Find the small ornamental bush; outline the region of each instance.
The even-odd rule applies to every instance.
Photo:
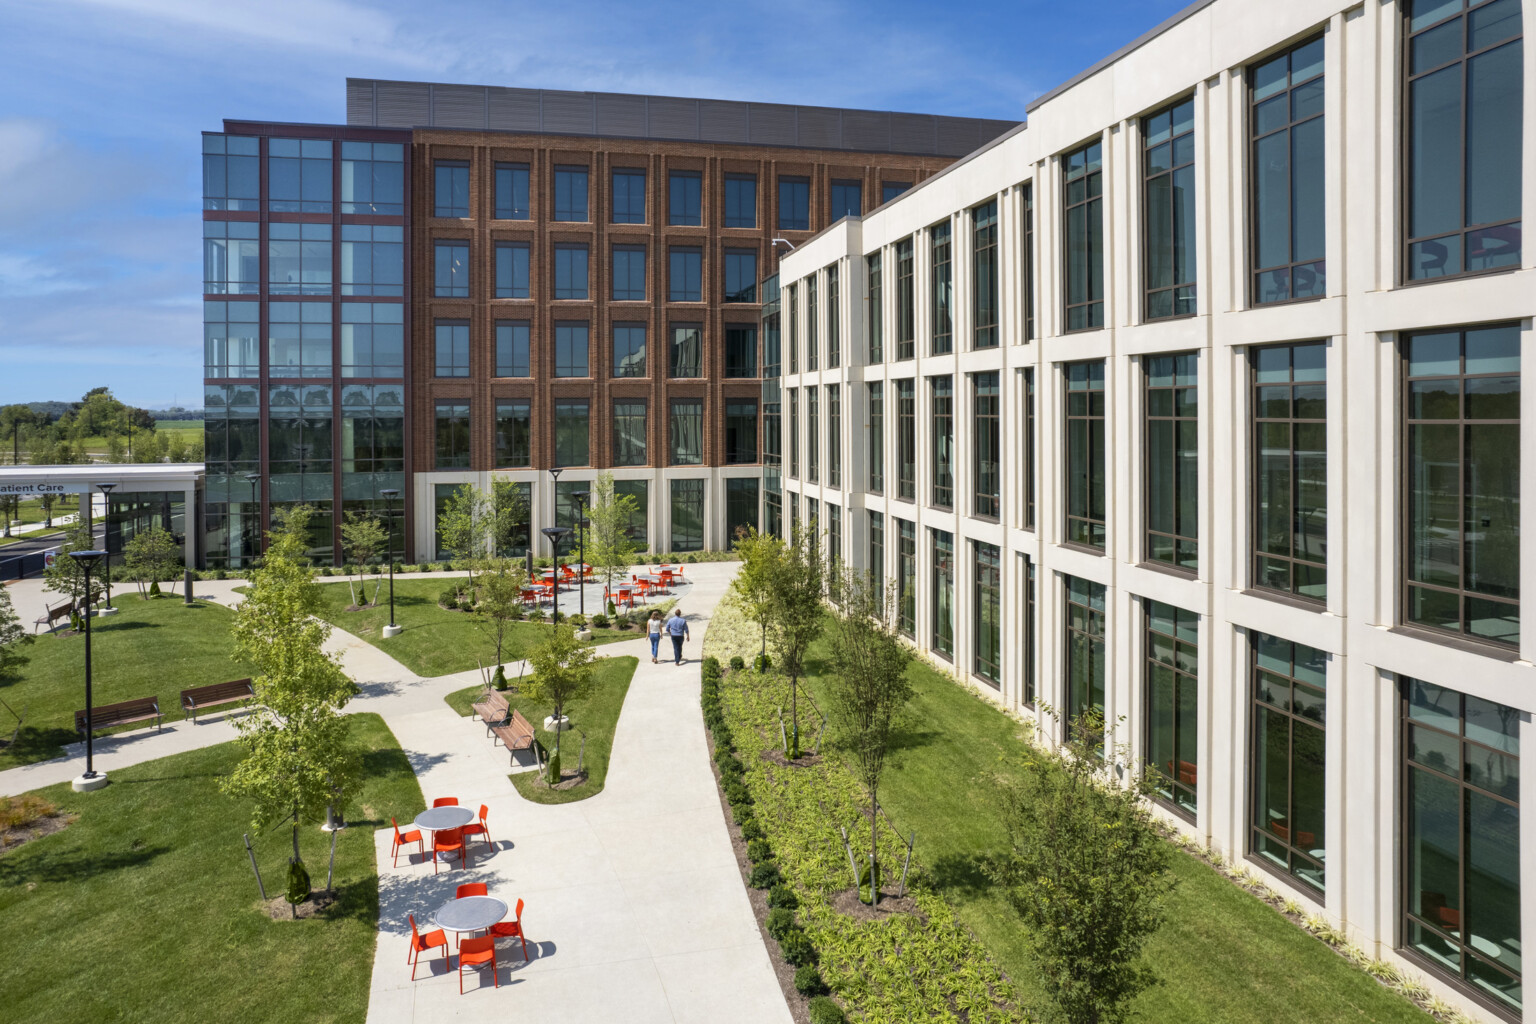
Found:
[[[760,653],[754,660],[754,667],[757,671],[762,672],[768,670],[772,665],[771,657],[765,653]]]
[[[733,805],[750,805],[753,801],[745,786],[738,780],[727,780],[723,787],[727,802]]]
[[[451,587],[441,592],[439,599],[439,604],[450,609],[456,607],[458,599],[458,592],[456,588]]]
[[[767,932],[776,940],[781,940],[796,926],[794,912],[785,908],[777,908],[770,911],[767,917],[765,925]]]
[[[787,885],[781,883],[772,887],[767,898],[768,905],[772,908],[783,908],[791,910],[797,909],[799,905],[798,897],[794,893]]]
[[[586,625],[586,617],[578,613],[570,616],[568,621],[579,629]]]
[[[591,625],[595,628],[607,628],[609,624],[609,617],[601,613],[597,613],[592,616]]]
[[[760,822],[753,819],[746,822],[741,828],[742,838],[748,842],[764,838],[765,832]]]
[[[222,581],[227,578],[226,570],[222,569],[216,569],[213,574],[213,579]]]
[[[732,809],[733,820],[739,825],[743,825],[755,821],[752,809],[749,805],[734,805]]]
[[[749,874],[748,883],[751,887],[758,889],[768,889],[780,881],[780,871],[772,862],[764,862],[754,866]]]
[[[809,1005],[809,1017],[811,1024],[846,1024],[847,1018],[839,1005],[830,998],[824,995],[819,995],[812,998]]]
[[[732,671],[742,671],[745,667],[745,663],[743,658],[739,655],[733,655],[730,660],[730,667]]]
[[[773,855],[771,847],[767,840],[763,838],[748,841],[747,850],[749,859],[756,863],[761,863],[772,859]]]
[[[818,955],[811,938],[797,926],[790,930],[779,940],[781,951],[786,961],[798,968],[817,963]]]
[[[162,596],[162,592],[158,581],[153,581],[148,592],[148,596],[152,598],[157,598]]]
[[[794,984],[797,991],[806,996],[824,996],[829,990],[817,967],[813,965],[805,965],[796,970],[794,978]]]

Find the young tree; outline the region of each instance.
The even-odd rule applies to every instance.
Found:
[[[71,551],[93,550],[93,539],[90,530],[83,524],[78,522],[66,532],[64,543],[59,546],[53,565],[44,570],[45,580],[44,589],[66,595],[77,602],[85,597],[85,574],[76,560],[68,555]],[[105,590],[105,566],[100,564],[93,568],[91,576],[91,603],[95,601]]]
[[[58,499],[58,495],[54,493],[48,492],[39,496],[39,503],[44,515],[44,528],[51,528],[52,524],[52,510]]]
[[[353,606],[359,605],[358,591],[363,590],[366,597],[362,576],[363,567],[374,559],[384,549],[388,538],[384,528],[375,513],[353,510],[346,513],[341,529],[344,550],[347,559],[357,567],[358,574],[356,590],[349,578]],[[376,586],[375,599],[379,590]]]
[[[182,566],[182,554],[171,534],[157,526],[135,534],[124,547],[124,567],[128,575],[138,586],[141,597],[148,598],[147,584],[156,584],[173,580]]]
[[[492,488],[484,507],[485,522],[484,531],[486,535],[484,545],[492,559],[503,557],[511,550],[521,528],[526,530],[529,520],[529,504],[524,492],[525,486],[506,478],[496,477],[492,479]]]
[[[358,690],[342,671],[338,658],[322,651],[332,627],[315,616],[321,604],[320,588],[305,556],[309,507],[274,510],[275,525],[262,566],[252,572],[249,596],[236,612],[233,632],[237,656],[255,665],[256,711],[236,721],[247,755],[221,785],[225,792],[255,801],[253,827],[258,831],[291,823],[293,844],[287,898],[295,905],[308,897],[310,883],[299,850],[299,828],[304,819],[317,820],[328,806],[343,807],[354,788],[359,765],[346,744],[348,722],[340,711]]]
[[[468,562],[469,580],[473,583],[476,560],[484,553],[487,515],[485,495],[472,485],[466,483],[459,487],[449,499],[438,518],[438,529],[442,544],[453,556]]]
[[[838,589],[842,601],[831,618],[831,659],[834,671],[830,676],[833,709],[840,721],[843,738],[853,757],[854,771],[869,792],[871,829],[870,848],[871,907],[877,905],[879,886],[877,839],[879,782],[890,751],[892,737],[901,714],[915,693],[906,671],[912,659],[911,649],[899,638],[894,587],[875,580],[859,569],[842,569]]]
[[[510,656],[509,635],[517,613],[522,608],[522,591],[527,582],[526,572],[520,563],[512,559],[493,559],[481,575],[480,583],[481,595],[476,610],[475,624],[493,645],[496,671],[500,672],[505,659],[504,653]]]
[[[0,520],[3,520],[3,536],[12,537],[12,521],[19,516],[19,497],[15,495],[0,495]]]
[[[790,759],[799,758],[798,706],[797,699],[798,681],[803,672],[805,655],[824,628],[825,569],[810,529],[796,524],[791,540],[777,560],[773,581],[769,631],[773,638],[783,670],[789,677],[791,701]]]
[[[1009,835],[1009,849],[991,858],[986,870],[1025,924],[1030,956],[1038,968],[1051,1006],[1051,1018],[1069,1024],[1115,1024],[1131,1017],[1131,999],[1158,980],[1141,956],[1143,946],[1165,920],[1165,896],[1173,888],[1170,847],[1158,832],[1142,799],[1151,788],[1144,778],[1123,786],[1111,761],[1100,757],[1090,738],[1070,742],[1062,754],[1033,750],[1017,759],[998,779],[1002,816]],[[1091,711],[1080,718],[1070,733],[1078,737],[1102,737],[1104,721]]]
[[[766,653],[767,638],[774,606],[776,573],[785,550],[784,542],[774,534],[760,533],[749,527],[739,534],[734,545],[742,563],[730,586],[731,599],[735,605],[761,627],[761,653]]]
[[[597,476],[587,517],[591,524],[587,556],[610,594],[615,583],[623,580],[632,564],[636,548],[629,531],[632,518],[639,511],[637,499],[632,495],[616,495],[612,473],[604,471]]]
[[[27,633],[15,611],[9,591],[5,587],[0,587],[0,679],[4,679],[28,660],[22,649],[33,643],[33,637]]]
[[[548,639],[534,646],[526,656],[534,674],[531,682],[525,684],[532,700],[550,703],[553,707],[553,718],[557,724],[568,707],[589,695],[592,685],[594,648],[590,644],[577,640],[574,627],[564,623],[558,623],[553,626]],[[550,785],[560,781],[560,741],[563,730],[556,730],[556,750],[550,760]]]

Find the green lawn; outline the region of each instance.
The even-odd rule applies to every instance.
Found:
[[[225,608],[200,602],[188,607],[178,598],[166,597],[144,602],[136,593],[113,590],[118,614],[92,621],[93,699],[98,705],[155,695],[167,721],[181,717],[179,690],[251,676],[252,669],[232,660],[232,613]],[[0,769],[62,756],[62,745],[77,740],[72,713],[84,707],[84,636],[38,635],[36,642],[23,649],[30,660],[9,678],[0,679],[0,699],[26,719],[14,746],[0,750]],[[16,720],[0,706],[0,740],[9,737]],[[134,723],[119,730],[146,729],[145,723]]]
[[[438,596],[454,582],[448,578],[413,578],[397,575],[395,579],[395,622],[405,628],[399,636],[383,641],[381,628],[389,622],[388,581],[383,579],[378,606],[353,612],[345,611],[352,599],[347,582],[337,578],[322,578],[325,604],[319,614],[328,621],[378,647],[423,677],[440,676],[494,664],[494,645],[471,613],[444,610],[437,604]],[[511,647],[502,654],[508,662],[521,660],[520,650],[538,641],[541,633],[550,630],[548,623],[514,622],[508,632]],[[640,637],[639,631],[593,630],[594,642],[600,644]],[[573,611],[574,596],[562,595],[562,612]],[[365,574],[366,595],[373,594],[374,577]],[[589,614],[600,609],[589,607]]]
[[[16,518],[24,523],[43,523],[46,518],[39,499],[26,499],[19,503],[19,509]],[[62,516],[76,514],[79,510],[78,495],[62,495],[54,502],[51,512],[54,523]]]
[[[390,731],[376,714],[352,717],[352,738],[365,760],[366,782],[338,840],[336,855],[337,902],[323,918],[275,922],[264,914],[240,835],[250,829],[250,804],[219,793],[217,780],[235,767],[242,753],[233,742],[115,771],[109,788],[94,794],[74,794],[66,783],[38,793],[79,818],[64,831],[30,842],[0,858],[0,989],[4,990],[7,1022],[120,1021],[362,1022],[366,1015],[377,930],[378,894],[372,831],[389,825],[390,815],[407,822],[425,806],[416,779]],[[252,839],[270,896],[281,893],[291,833],[281,829]],[[317,890],[325,885],[329,836],[310,825],[302,830],[301,847]]]
[[[565,733],[561,741],[563,767],[574,767],[581,744],[581,733],[585,733],[585,764],[589,779],[584,785],[568,790],[549,790],[537,785],[534,772],[521,772],[510,776],[520,795],[533,802],[548,804],[567,803],[593,796],[603,789],[609,764],[614,733],[620,712],[638,662],[634,657],[601,658],[596,664],[593,696],[565,711],[574,727]],[[543,720],[553,712],[551,705],[516,696],[508,692],[508,702],[534,726],[539,744],[547,751],[554,750],[554,735],[543,730]],[[463,717],[471,714],[470,704],[483,692],[483,687],[473,686],[447,695],[444,700]]]
[[[1143,1020],[1157,1024],[1313,1024],[1318,1021],[1429,1022],[1428,1016],[1194,858],[1180,851],[1174,857],[1179,885],[1170,899],[1168,921],[1147,947],[1148,960],[1165,981],[1137,1001]],[[1016,983],[1025,1006],[1040,997],[1018,917],[990,888],[979,868],[979,856],[1006,840],[982,778],[1024,743],[1021,727],[987,702],[919,662],[910,671],[917,690],[910,726],[898,736],[898,752],[882,781],[882,805],[900,829],[918,833],[914,856],[946,899]],[[822,708],[829,708],[827,647],[824,641],[811,649],[808,686]]]

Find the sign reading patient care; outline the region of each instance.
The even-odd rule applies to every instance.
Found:
[[[89,485],[53,482],[45,480],[8,480],[0,481],[0,496],[38,496],[50,494],[59,495],[67,493],[80,493],[89,490]]]

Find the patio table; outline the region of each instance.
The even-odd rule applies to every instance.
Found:
[[[428,809],[415,817],[414,822],[417,828],[433,832],[462,827],[475,820],[475,814],[469,808],[460,806],[445,806]]]
[[[507,903],[498,898],[485,895],[475,895],[449,900],[435,912],[433,920],[437,927],[458,932],[472,932],[487,929],[504,919],[509,909]]]

